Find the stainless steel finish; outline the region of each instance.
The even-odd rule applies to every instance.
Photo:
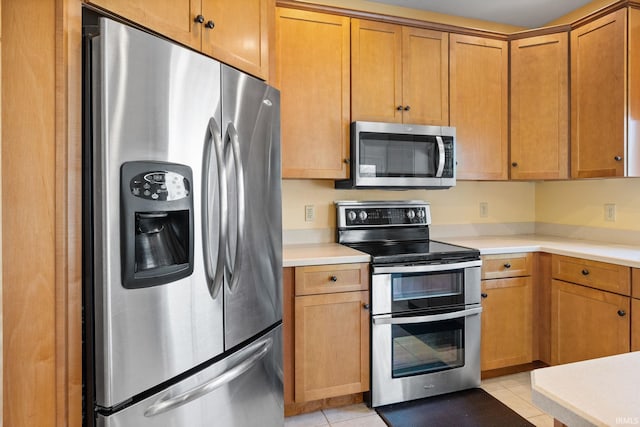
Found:
[[[352,174],[353,184],[358,187],[390,187],[409,188],[413,187],[420,188],[446,188],[455,186],[456,182],[456,168],[454,167],[453,178],[434,177],[430,178],[384,177],[369,177],[361,175],[358,167],[360,156],[360,148],[359,143],[352,143]],[[455,138],[456,132],[455,127],[434,126],[393,123],[369,122],[355,122],[355,129],[352,127],[352,139],[359,141],[359,132],[369,132],[399,134],[414,134],[440,136],[451,136]],[[452,155],[454,156],[452,160],[454,165],[456,164],[456,153],[454,148]],[[440,154],[445,155],[441,149]]]
[[[372,315],[387,314],[392,313],[392,304],[391,297],[392,293],[391,284],[391,273],[377,274],[374,272],[371,277],[371,295],[372,305],[371,309]],[[481,267],[477,266],[471,266],[464,269],[465,297],[465,305],[481,303]],[[434,266],[435,267],[446,267],[447,264]],[[398,272],[410,272],[405,270],[401,270]]]
[[[480,385],[480,348],[481,314],[475,314],[465,317],[465,330],[464,339],[465,363],[464,367],[436,372],[425,375],[419,375],[397,378],[392,377],[392,345],[392,324],[372,324],[372,347],[371,406],[375,407],[415,399],[432,396],[478,386]]]
[[[441,136],[437,134],[436,138],[436,142],[437,141],[439,157],[438,168],[436,172],[436,177],[440,178],[442,176],[445,164],[445,158],[444,143]]]
[[[141,159],[172,162],[188,165],[192,168],[194,184],[205,181],[203,166],[204,141],[207,137],[209,120],[216,111],[220,122],[220,64],[201,55],[167,42],[158,43],[158,38],[102,18],[100,36],[94,39],[93,93],[94,105],[94,189],[94,207],[95,275],[94,279],[96,399],[98,405],[106,407],[114,406],[223,352],[223,329],[211,326],[223,324],[222,298],[212,299],[203,258],[202,202],[200,197],[194,197],[194,270],[191,276],[165,285],[131,290],[121,285],[120,167],[125,161]],[[216,229],[212,239],[218,238]]]
[[[95,322],[95,404],[87,402],[88,411],[99,410],[99,426],[190,426],[229,425],[246,427],[256,425],[278,426],[283,424],[281,327],[277,326],[282,318],[282,238],[279,92],[260,81],[191,50],[101,17],[100,35],[92,39],[92,70],[93,182],[94,300],[91,309]],[[192,172],[194,265],[192,275],[166,284],[136,289],[124,289],[121,279],[121,249],[120,166],[125,162],[138,160],[169,162],[189,166]],[[149,399],[139,401],[141,395],[165,384],[173,384]],[[179,376],[212,362],[217,363],[174,384]],[[272,344],[258,344],[268,329]]]
[[[98,427],[200,427],[223,426],[245,427],[262,426],[282,426],[284,422],[284,413],[282,389],[282,349],[281,326],[278,327],[251,345],[240,350],[194,375],[183,380],[169,388],[118,412],[108,417],[98,416]],[[193,390],[200,390],[197,397],[188,393]],[[170,409],[164,405],[172,401]]]
[[[205,146],[204,156],[205,166],[203,176],[203,190],[202,194],[203,202],[203,243],[205,268],[209,290],[213,298],[217,298],[223,284],[224,274],[224,257],[218,255],[224,253],[227,239],[227,217],[221,213],[227,212],[227,189],[222,142],[220,137],[221,131],[213,116],[209,121],[208,128],[208,136]],[[211,168],[212,162],[212,145],[215,155],[218,174],[213,174]],[[214,177],[218,180],[217,194],[213,191],[217,187],[210,182]],[[211,229],[211,224],[218,224],[216,232]],[[218,243],[217,252],[213,251],[216,239]]]
[[[245,348],[240,352],[249,354],[246,358],[236,365],[226,371],[222,374],[211,379],[200,385],[186,391],[174,397],[164,397],[155,402],[145,410],[144,417],[153,417],[175,409],[185,404],[198,399],[235,380],[241,375],[248,371],[269,352],[273,344],[273,338],[258,341]]]
[[[457,263],[444,264],[406,265],[380,266],[373,266],[373,274],[413,273],[446,271],[447,271],[472,267],[481,267],[483,261],[479,260],[472,261],[468,261]]]
[[[224,288],[224,300],[225,350],[230,349],[260,332],[266,324],[272,324],[281,319],[282,307],[282,287],[268,284],[282,284],[282,245],[280,124],[279,116],[280,104],[279,92],[260,81],[229,67],[222,65],[222,98],[224,102],[221,122],[226,129],[230,144],[239,143],[236,157],[244,167],[241,171],[227,156],[227,172],[229,205],[229,254],[241,254],[244,261],[233,265],[233,275],[228,271],[228,277],[233,276],[231,285]],[[243,220],[239,219],[243,208],[245,213]]]
[[[350,215],[346,213],[349,209],[372,208],[395,208],[418,207],[424,208],[425,216],[425,225],[431,225],[430,203],[420,200],[405,200],[394,203],[393,201],[345,201],[335,201],[337,212],[336,219],[338,228],[342,229],[347,227],[346,218]],[[369,225],[368,227],[373,227],[386,228],[396,226],[406,226],[404,225],[388,225],[373,226]]]
[[[473,315],[479,315],[482,311],[482,307],[478,307],[469,309],[436,315],[430,315],[410,317],[398,317],[394,318],[390,314],[386,315],[378,315],[372,318],[373,325],[394,324],[392,325],[408,324],[412,324],[438,321],[455,319]]]

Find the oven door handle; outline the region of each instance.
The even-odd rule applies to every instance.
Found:
[[[479,260],[446,264],[407,265],[403,266],[373,266],[372,274],[414,273],[429,272],[434,272],[451,270],[455,270],[473,267],[481,267],[483,261]]]
[[[432,315],[413,317],[391,317],[390,315],[380,316],[373,316],[372,320],[374,325],[395,324],[395,325],[406,324],[412,324],[448,320],[471,316],[478,315],[483,311],[482,307],[475,308],[436,315]]]

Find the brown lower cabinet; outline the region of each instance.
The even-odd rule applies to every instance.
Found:
[[[632,308],[631,309],[631,351],[640,351],[640,299],[633,298],[631,301]]]
[[[630,297],[553,279],[552,279],[551,358],[552,364],[560,364],[607,356],[630,351]]]
[[[286,407],[369,391],[369,333],[370,325],[369,298],[369,264],[338,264],[336,265],[306,266],[284,269],[284,302],[283,317],[284,339],[284,373],[285,413],[294,413]]]

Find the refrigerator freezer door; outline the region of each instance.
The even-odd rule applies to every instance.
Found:
[[[94,252],[94,293],[96,404],[107,409],[136,395],[224,352],[222,297],[213,298],[208,278],[203,259],[203,188],[209,183],[212,207],[219,204],[217,160],[204,158],[205,151],[213,155],[209,125],[211,118],[220,124],[220,64],[197,53],[102,17],[100,36],[93,41],[93,140],[94,162],[93,182]],[[130,262],[121,258],[121,216],[120,173],[122,164],[129,161],[159,161],[188,166],[192,170],[193,218],[193,273],[187,277],[165,284],[137,289],[127,289],[122,285],[121,262]],[[214,209],[209,216],[209,231],[212,241],[218,240],[220,214]],[[217,259],[218,247],[213,245],[210,259]],[[208,165],[211,177],[204,176],[203,170]]]
[[[282,350],[281,325],[277,328],[221,361],[159,393],[107,417],[99,416],[97,426],[102,427],[199,427],[222,426],[247,427],[261,426],[270,427],[281,427],[284,423],[284,413],[282,389]]]
[[[228,188],[229,229],[226,255],[227,261],[227,277],[225,289],[225,348],[230,349],[282,319],[282,240],[280,130],[280,101],[279,92],[260,81],[222,64],[222,120]]]

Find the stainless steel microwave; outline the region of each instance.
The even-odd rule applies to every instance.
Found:
[[[350,169],[350,179],[336,181],[335,188],[387,188],[400,189],[421,188],[432,189],[453,187],[456,183],[455,128],[448,127],[357,121],[351,124]]]

